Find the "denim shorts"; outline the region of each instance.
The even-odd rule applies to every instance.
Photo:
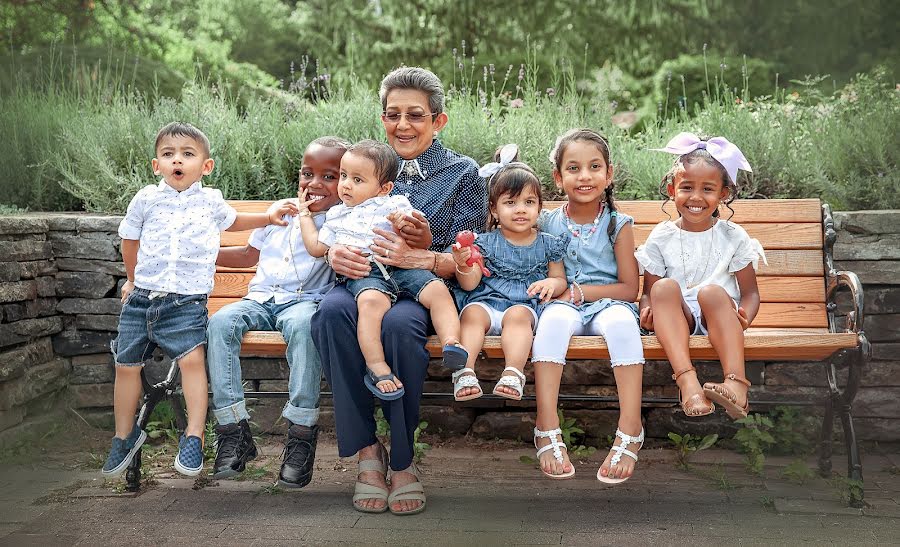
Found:
[[[117,366],[142,366],[143,362],[150,358],[155,348],[160,347],[171,359],[178,360],[206,342],[206,332],[208,316],[206,305],[208,296],[204,294],[192,295],[183,295],[172,293],[150,299],[151,291],[135,287],[129,294],[120,313],[117,338],[111,342],[111,349]]]
[[[386,266],[390,279],[386,279],[381,271],[377,266],[373,265],[370,276],[357,280],[347,279],[346,287],[356,300],[363,290],[376,289],[390,297],[393,304],[401,294],[408,295],[418,301],[420,292],[431,282],[440,279],[430,271],[418,269],[405,269]]]

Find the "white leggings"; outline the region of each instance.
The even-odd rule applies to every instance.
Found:
[[[551,304],[541,314],[533,343],[532,362],[550,362],[564,365],[570,339],[574,335],[602,335],[606,340],[612,366],[619,366],[641,364],[645,362],[638,323],[632,311],[624,306],[612,305],[595,315],[587,325],[582,323],[580,312],[565,304]]]

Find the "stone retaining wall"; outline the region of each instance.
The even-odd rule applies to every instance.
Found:
[[[88,420],[110,424],[114,371],[108,344],[115,334],[120,306],[118,296],[124,273],[116,230],[121,217],[70,213],[0,217],[0,440],[11,435],[26,418],[62,402]],[[865,211],[835,214],[839,236],[834,255],[839,267],[857,272],[865,286],[866,308],[865,328],[875,351],[867,370],[853,410],[861,440],[900,441],[900,253],[900,211]],[[530,439],[534,404],[477,400],[464,404],[424,402],[421,417],[430,423],[427,432]],[[821,363],[748,362],[748,373],[756,399],[807,400],[825,395],[825,377]],[[701,420],[687,420],[670,406],[661,405],[644,408],[647,431],[651,437],[665,437],[669,431],[728,434],[735,428],[723,415]],[[565,367],[562,393],[616,394],[608,361],[575,361]],[[591,403],[564,403],[565,415],[576,418],[592,442],[603,441],[614,431],[617,413],[610,405]],[[283,359],[245,359],[244,376],[249,389],[270,391],[286,389],[287,364]],[[645,397],[676,396],[668,362],[651,362],[645,367]],[[283,430],[283,421],[277,421],[283,400],[262,400],[253,405],[255,422],[265,431]],[[425,392],[449,392],[449,375],[433,362]],[[486,360],[478,367],[484,389],[489,391],[503,366],[498,360]],[[716,378],[718,363],[699,363],[701,378]],[[331,426],[330,400],[323,400],[322,425]],[[160,357],[153,365],[156,375],[168,365]],[[527,391],[533,393],[533,375],[529,366]]]

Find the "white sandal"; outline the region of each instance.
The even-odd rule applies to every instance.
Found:
[[[467,367],[457,371],[452,374],[452,380],[454,384],[454,399],[457,401],[465,401],[478,398],[483,395],[483,391],[473,369]],[[478,389],[477,393],[460,397],[458,394],[464,388],[474,388]]]
[[[516,368],[508,366],[502,372],[511,371],[515,373],[514,375],[501,376],[494,388],[492,393],[495,395],[512,400],[521,400],[526,382],[526,376]],[[518,395],[516,396],[502,392],[498,392],[497,388],[502,386],[511,388],[517,391]]]
[[[553,449],[553,457],[562,465],[564,461],[560,448],[568,450],[564,442],[557,440],[557,436],[561,436],[561,429],[559,428],[547,431],[542,431],[535,427],[534,430],[534,443],[537,450],[536,456],[539,461],[543,453]],[[546,476],[552,479],[567,479],[575,476],[575,468],[572,464],[572,471],[559,474],[554,474],[546,472],[541,468],[542,473]],[[550,439],[550,444],[539,448],[537,443],[539,438],[546,438]]]
[[[622,441],[620,445],[611,447],[611,451],[615,452],[610,461],[610,467],[617,465],[621,459],[623,454],[629,456],[637,462],[638,458],[637,453],[627,450],[627,446],[632,443],[639,443],[638,451],[643,446],[644,438],[644,430],[643,428],[638,436],[632,436],[624,433],[618,428],[615,435]],[[631,477],[617,478],[611,478],[602,476],[599,468],[597,474],[597,479],[602,482],[608,484],[619,484],[628,480]]]

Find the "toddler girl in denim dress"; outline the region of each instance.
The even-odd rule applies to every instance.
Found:
[[[523,373],[539,313],[550,300],[565,291],[567,286],[562,258],[569,238],[542,233],[535,227],[542,204],[540,182],[532,169],[525,164],[515,161],[518,151],[516,145],[506,145],[498,153],[498,161],[484,166],[479,173],[483,176],[492,176],[489,183],[490,226],[488,232],[478,235],[475,243],[480,250],[490,275],[483,275],[479,266],[467,266],[472,249],[455,245],[451,249],[457,268],[456,278],[460,286],[455,295],[461,311],[461,344],[470,351],[466,367],[453,374],[455,400],[476,399],[483,394],[475,374],[474,361],[483,346],[485,335],[500,334],[507,365],[493,391],[495,395],[515,400],[521,400],[526,379]]]

